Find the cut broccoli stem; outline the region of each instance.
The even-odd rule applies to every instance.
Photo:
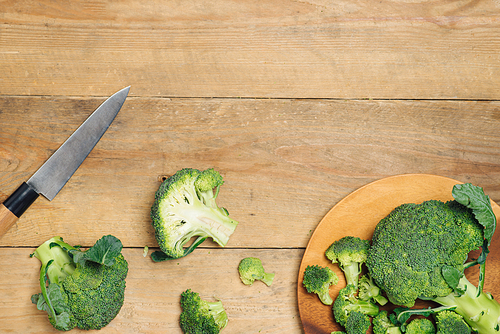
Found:
[[[341,268],[345,276],[346,280],[346,285],[352,284],[356,287],[358,286],[359,282],[359,276],[361,272],[360,268],[360,264],[356,262],[352,262],[351,264],[341,266]]]
[[[197,236],[211,237],[215,242],[221,246],[225,246],[229,240],[229,238],[236,228],[237,223],[227,215],[226,211],[216,207],[208,207],[197,197],[190,196],[186,192],[185,196],[189,196],[185,200],[179,202],[169,210],[171,214],[176,216],[181,221],[189,221]],[[200,235],[201,230],[210,231],[205,235]],[[193,235],[188,234],[183,237],[190,239]]]
[[[31,256],[33,256],[40,260],[41,264],[46,266],[46,273],[50,282],[59,284],[67,276],[71,275],[74,271],[76,267],[71,257],[63,248],[70,249],[77,249],[62,241],[60,237],[55,237],[39,246]]]
[[[444,297],[438,297],[431,299],[443,306],[456,306],[455,312],[461,315],[464,319],[471,327],[474,330],[480,333],[492,333],[500,331],[499,323],[500,315],[500,305],[488,292],[481,292],[478,296],[477,293],[478,288],[469,282],[467,278],[464,275],[459,282],[459,288],[465,292],[461,295],[456,293],[452,293]]]

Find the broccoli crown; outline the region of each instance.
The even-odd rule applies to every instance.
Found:
[[[303,285],[306,289],[308,293],[313,293],[317,294],[321,302],[326,305],[330,305],[334,302],[329,293],[329,289],[331,285],[337,284],[339,279],[335,272],[328,267],[322,267],[318,265],[310,265],[305,268],[303,279]]]
[[[429,319],[425,318],[416,318],[412,320],[411,320],[406,327],[406,334],[435,334],[436,330],[434,324]]]
[[[388,299],[394,304],[409,307],[413,306],[417,298],[429,299],[439,296],[446,296],[453,291],[444,278],[442,273],[443,267],[451,267],[463,273],[464,263],[469,252],[480,248],[484,242],[483,229],[469,209],[455,201],[444,202],[433,200],[417,204],[404,204],[399,206],[377,224],[373,235],[371,248],[366,263],[371,276],[379,287],[386,292]]]
[[[373,331],[374,334],[400,334],[402,333],[399,326],[394,325],[390,320],[388,314],[389,313],[385,310],[381,310],[378,315],[375,316],[372,321]]]
[[[220,187],[223,183],[222,177],[217,171],[210,169],[204,171],[188,168],[177,171],[177,172],[162,183],[155,194],[155,200],[151,210],[151,217],[156,239],[161,250],[169,258],[173,259],[182,257],[188,254],[182,247],[193,237],[198,237],[199,242],[209,237],[221,246],[225,246],[238,223],[229,217],[227,210],[218,206],[215,201]]]
[[[94,329],[101,329],[114,319],[119,312],[124,302],[125,281],[128,271],[128,264],[121,252],[122,244],[116,237],[107,235],[97,241],[95,245],[84,252],[66,243],[59,236],[50,239],[38,247],[32,255],[39,259],[42,264],[40,274],[41,293],[32,296],[32,302],[36,304],[39,310],[47,311],[50,323],[58,330],[70,330],[76,327],[87,330]]]
[[[453,311],[441,311],[435,315],[436,321],[437,330],[437,334],[471,334],[471,329],[468,325],[464,320],[462,316]]]
[[[347,284],[352,284],[357,286],[360,272],[361,274],[361,265],[366,262],[370,245],[370,241],[351,236],[347,236],[335,241],[329,246],[325,252],[325,256],[333,263],[338,263],[339,266],[344,273]]]
[[[263,282],[268,286],[270,286],[274,280],[275,274],[273,273],[266,273],[264,269],[263,265],[260,259],[255,257],[248,257],[241,260],[239,264],[238,269],[240,276],[242,282],[247,285],[252,285],[255,280],[259,280]]]
[[[345,326],[345,327],[347,334],[366,334],[371,324],[370,319],[370,317],[362,313],[356,311],[352,311],[347,319]]]
[[[335,319],[340,325],[345,327],[348,318],[353,311],[362,313],[369,316],[374,317],[379,314],[379,307],[369,301],[359,300],[356,295],[357,291],[355,286],[349,284],[345,287],[339,291],[339,294],[335,300],[333,304],[333,314]]]
[[[182,309],[180,316],[180,326],[184,333],[189,334],[218,334],[227,324],[228,318],[221,301],[213,302],[209,302],[202,299],[199,294],[188,289],[181,294],[181,300],[180,302]]]

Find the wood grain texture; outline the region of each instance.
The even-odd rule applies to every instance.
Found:
[[[0,205],[0,237],[4,235],[17,220],[19,218],[13,214],[5,205],[1,204]]]
[[[125,302],[118,316],[107,326],[98,332],[103,334],[112,333],[128,334],[143,333],[165,333],[182,334],[178,323],[181,310],[179,302],[181,293],[189,288],[200,293],[204,299],[211,300],[218,298],[222,301],[230,320],[223,333],[298,333],[302,330],[296,302],[297,269],[304,250],[297,249],[271,250],[196,250],[189,256],[174,262],[153,263],[149,257],[143,257],[143,249],[124,249],[124,255],[129,263],[129,273],[126,280]],[[0,332],[31,334],[60,333],[51,326],[43,312],[37,310],[30,300],[31,295],[40,292],[38,280],[40,263],[37,259],[28,257],[35,250],[30,248],[0,248],[0,265],[3,269],[0,287]],[[277,274],[270,288],[260,282],[255,282],[251,287],[241,283],[237,269],[240,260],[247,256],[256,256],[261,258],[266,269]],[[73,330],[72,333],[86,333],[89,331]],[[73,239],[64,240],[73,244]]]
[[[499,176],[500,168],[499,102],[337,101],[197,99],[132,99],[126,102],[113,124],[80,168],[52,202],[40,197],[0,241],[3,246],[35,246],[57,233],[75,239],[78,244],[91,245],[97,236],[115,231],[127,247],[155,246],[149,213],[161,176],[170,175],[183,167],[216,168],[225,178],[218,200],[240,224],[227,247],[305,247],[315,226],[334,204],[354,190],[374,180],[395,174],[418,173],[437,174],[480,185],[496,201],[500,200]],[[4,200],[21,182],[27,179],[100,103],[101,99],[56,98],[27,98],[0,98],[0,125],[0,200]],[[25,131],[26,124],[30,124],[30,131]]]
[[[499,99],[500,73],[500,21],[499,0],[463,1],[398,1],[386,0],[375,2],[364,0],[331,2],[326,0],[286,1],[229,0],[205,2],[201,1],[71,1],[28,1],[2,0],[0,4],[0,67],[2,71],[0,95],[48,95],[105,96],[125,86],[132,85],[134,96],[210,97],[337,98],[466,99]]]

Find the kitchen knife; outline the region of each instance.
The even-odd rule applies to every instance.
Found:
[[[111,96],[96,109],[85,121],[52,155],[30,178],[28,181],[22,183],[0,206],[0,237],[6,232],[38,197],[41,194],[50,201],[54,198],[67,182],[92,150],[106,131],[120,110],[125,101],[129,91],[130,87],[126,87]]]

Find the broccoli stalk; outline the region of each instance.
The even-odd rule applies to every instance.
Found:
[[[220,333],[221,330],[225,328],[228,322],[228,316],[221,301],[210,302],[202,299],[197,292],[193,292],[190,288],[181,294],[181,302],[182,311],[180,315],[180,326],[184,333],[189,334],[193,333],[216,334]]]
[[[372,300],[376,302],[382,306],[387,304],[388,300],[382,295],[379,287],[377,287],[369,275],[365,273],[359,280],[359,286],[358,297],[363,300]]]
[[[363,240],[357,237],[350,236],[346,236],[332,243],[325,252],[325,256],[333,263],[337,263],[345,276],[347,285],[351,284],[357,288],[360,275],[363,263],[366,261],[370,245],[369,240]]]
[[[152,259],[156,262],[184,257],[190,253],[208,238],[212,238],[213,241],[223,247],[227,244],[238,223],[229,217],[226,209],[217,206],[215,201],[223,181],[221,175],[216,171],[212,169],[201,171],[194,169],[186,168],[177,172],[162,183],[156,193],[154,203],[151,209],[151,217],[157,241],[161,251],[153,252]],[[183,246],[194,237],[197,237],[190,247],[184,249]]]
[[[122,244],[116,237],[109,235],[102,238],[86,251],[81,250],[66,243],[59,237],[53,237],[39,246],[32,255],[41,261],[40,278],[41,293],[33,295],[31,299],[38,309],[47,312],[50,323],[58,330],[70,330],[75,327],[82,329],[99,329],[105,326],[116,317],[123,304],[125,285],[125,280],[128,270],[128,263],[121,254]]]
[[[379,287],[386,292],[388,299],[394,304],[409,307],[413,306],[416,299],[431,300],[445,307],[454,308],[456,313],[460,314],[472,329],[482,334],[500,332],[500,304],[488,293],[483,290],[485,275],[485,264],[492,235],[496,227],[496,219],[492,210],[489,197],[485,195],[482,189],[468,184],[454,186],[452,193],[455,200],[446,202],[432,200],[417,204],[403,204],[395,209],[377,225],[373,236],[371,249],[366,263],[371,276]],[[464,274],[465,268],[475,264],[481,265],[478,287],[470,283]],[[470,263],[463,263],[470,251],[482,249],[479,259]]]

